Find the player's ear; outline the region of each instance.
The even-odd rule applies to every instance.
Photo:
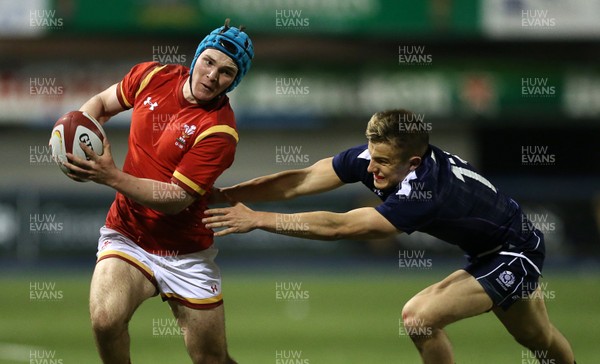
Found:
[[[409,170],[412,171],[416,170],[420,165],[422,161],[422,158],[418,156],[414,156],[409,159]]]

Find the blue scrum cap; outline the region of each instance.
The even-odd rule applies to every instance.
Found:
[[[238,67],[238,72],[233,82],[225,91],[225,94],[233,90],[240,82],[251,66],[251,61],[254,56],[253,45],[248,35],[243,31],[244,27],[242,26],[239,28],[229,26],[229,19],[226,18],[225,25],[214,30],[201,41],[198,46],[190,67],[190,83],[195,64],[201,53],[208,48],[216,49],[226,54],[235,62]]]

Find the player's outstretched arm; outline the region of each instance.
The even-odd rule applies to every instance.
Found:
[[[116,91],[118,84],[114,84],[105,90],[94,96],[84,103],[79,110],[86,112],[97,120],[102,125],[106,122],[113,116],[124,110],[117,98]]]
[[[208,228],[221,230],[215,232],[215,236],[222,236],[234,233],[244,233],[256,229],[260,229],[265,231],[308,239],[325,240],[354,239],[367,239],[382,238],[401,233],[391,223],[372,207],[359,208],[343,213],[337,213],[322,211],[288,214],[254,211],[240,202],[231,207],[210,209],[205,212],[209,217],[202,220]]]
[[[334,171],[332,163],[333,158],[325,158],[308,167],[303,169],[289,170],[253,179],[234,186],[220,189],[215,195],[215,202],[238,201],[251,202],[284,200],[293,198],[299,196],[318,193],[328,191],[343,185],[343,183]]]

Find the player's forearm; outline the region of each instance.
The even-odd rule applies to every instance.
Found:
[[[121,193],[127,197],[144,206],[167,214],[174,214],[178,213],[187,207],[194,201],[193,197],[180,187],[174,184],[162,182],[150,179],[139,178],[118,170],[115,174],[106,184]]]
[[[254,202],[284,200],[293,198],[299,195],[298,186],[304,181],[304,173],[300,170],[291,170],[256,178],[239,184],[234,186],[220,189],[228,201]]]
[[[308,239],[321,240],[336,240],[348,238],[356,238],[352,231],[346,228],[343,214],[321,211],[311,212],[291,214],[284,214],[268,212],[256,212],[257,216],[256,221],[256,228],[270,232],[284,235]]]

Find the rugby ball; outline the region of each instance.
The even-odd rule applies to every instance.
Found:
[[[103,141],[105,138],[105,133],[100,123],[87,113],[79,111],[71,111],[62,116],[55,124],[53,128],[49,143],[52,153],[53,158],[60,168],[66,175],[70,171],[61,163],[67,161],[66,153],[70,153],[82,159],[88,159],[85,154],[79,143],[82,142],[99,155],[103,155]]]

